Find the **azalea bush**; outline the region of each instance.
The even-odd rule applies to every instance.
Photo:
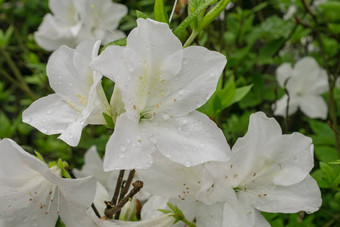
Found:
[[[0,227],[29,226],[165,226],[336,226],[340,224],[340,44],[340,2],[331,0],[272,0],[268,1],[186,0],[171,1],[157,0],[129,1],[94,0],[0,1],[0,211]]]

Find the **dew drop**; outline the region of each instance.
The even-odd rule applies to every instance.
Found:
[[[202,143],[198,146],[200,146],[200,148],[204,148],[205,145]]]
[[[48,115],[50,115],[54,112],[51,110],[47,110],[46,113]]]
[[[132,140],[128,139],[126,141],[129,145],[131,141]]]
[[[119,153],[118,157],[119,155],[119,158],[123,159],[125,156],[125,154],[123,153]]]
[[[120,146],[120,150],[123,152],[127,151],[126,150],[126,147],[124,146]]]
[[[171,117],[167,114],[166,113],[162,114],[163,119],[165,119],[166,120],[170,118]]]
[[[187,167],[190,167],[191,165],[192,164],[188,161],[187,161],[183,164]]]
[[[49,131],[47,129],[43,128],[41,130],[42,133],[47,133]]]
[[[187,64],[189,62],[185,59],[183,59],[183,64]]]

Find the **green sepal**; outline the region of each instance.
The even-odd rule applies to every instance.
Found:
[[[121,46],[126,46],[127,42],[127,38],[121,38],[123,39],[119,39],[111,42],[107,44],[103,47],[101,49],[100,53],[104,51],[107,47],[114,45]]]
[[[226,6],[228,5],[231,0],[221,0],[207,13],[199,23],[198,30],[200,31],[208,26],[215,18],[219,16],[222,11],[225,10]]]
[[[147,15],[144,13],[138,10],[136,10],[136,14],[137,18],[149,19],[147,18],[149,18],[148,15]]]
[[[169,21],[167,13],[165,8],[164,1],[162,0],[155,0],[154,9],[154,16],[155,20],[161,22],[169,24]]]
[[[46,162],[43,157],[39,152],[35,151],[34,151],[38,159],[42,161],[42,162],[46,164]]]
[[[102,114],[106,122],[105,128],[106,127],[112,129],[114,129],[115,125],[113,121],[113,120],[112,116],[109,115],[103,112]]]

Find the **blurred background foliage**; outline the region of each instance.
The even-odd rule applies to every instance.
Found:
[[[340,2],[320,0],[306,1],[310,8],[304,6],[303,1],[295,0],[242,0],[233,2],[215,21],[200,33],[194,43],[225,54],[228,60],[227,66],[220,80],[217,91],[206,104],[198,110],[205,113],[221,127],[231,145],[246,132],[250,113],[263,110],[268,116],[273,116],[272,104],[286,92],[276,83],[275,72],[277,66],[284,62],[292,63],[307,55],[314,57],[322,67],[327,69],[335,77],[340,74]],[[66,161],[73,167],[81,167],[85,151],[94,144],[103,155],[106,142],[113,131],[102,126],[89,126],[85,128],[79,146],[71,148],[55,136],[46,136],[29,125],[22,123],[22,111],[38,98],[53,92],[49,86],[45,70],[46,64],[50,53],[39,48],[34,40],[33,35],[40,24],[44,15],[49,12],[47,0],[0,0],[0,138],[10,137],[30,152],[37,150],[49,161],[61,158]],[[298,112],[287,119],[276,117],[286,134],[298,131],[313,138],[315,150],[315,167],[312,174],[322,190],[323,204],[318,212],[311,214],[300,213],[296,214],[264,214],[273,226],[340,226],[340,166],[335,163],[339,158],[335,138],[339,133],[337,126],[332,125],[332,121],[312,120]],[[129,0],[127,1],[115,1],[128,5],[129,13],[121,22],[120,29],[127,33],[136,26],[137,10],[152,18],[154,0]],[[171,26],[174,29],[187,15],[187,0],[179,0]],[[340,110],[340,89],[334,85],[324,97],[327,101],[334,100],[336,105],[335,110]],[[108,97],[112,95],[113,83],[104,78],[103,85]],[[165,1],[169,15],[174,1]],[[334,112],[339,119],[340,111]]]

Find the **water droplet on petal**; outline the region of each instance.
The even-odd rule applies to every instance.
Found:
[[[120,146],[120,150],[123,152],[127,151],[126,150],[126,147],[124,146]]]
[[[165,114],[162,114],[163,119],[167,120],[168,119],[170,118],[169,114],[163,113]]]
[[[188,62],[184,57],[183,62],[183,64],[187,64]]]
[[[51,110],[47,110],[46,113],[48,115],[50,115],[54,112]]]
[[[47,129],[43,128],[42,127],[41,132],[46,134],[48,132]]]
[[[200,144],[200,148],[204,148],[205,145],[202,143]]]
[[[188,161],[187,161],[183,164],[187,167],[190,167],[191,165],[192,164]]]
[[[128,139],[125,141],[129,144],[131,141],[132,140]]]
[[[123,159],[125,156],[125,154],[123,153],[119,153],[118,157],[119,155],[119,158]]]

